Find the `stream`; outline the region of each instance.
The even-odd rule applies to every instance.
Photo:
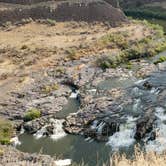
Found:
[[[153,74],[145,80],[136,80],[136,78],[123,80],[119,79],[115,79],[111,82],[109,79],[102,82],[98,85],[98,89],[111,89],[117,87],[125,88],[129,88],[129,92],[134,99],[134,103],[123,108],[126,112],[127,123],[120,125],[120,131],[110,136],[108,142],[97,142],[90,138],[86,139],[82,136],[68,135],[69,134],[63,135],[63,128],[58,132],[62,132],[62,136],[57,139],[52,139],[47,137],[43,138],[37,138],[32,135],[24,134],[20,135],[19,140],[21,141],[21,145],[17,146],[18,149],[22,151],[32,153],[37,152],[41,152],[52,156],[56,156],[62,158],[70,158],[73,162],[78,163],[83,162],[89,166],[100,165],[109,162],[109,158],[115,151],[119,151],[121,153],[125,152],[129,156],[133,154],[134,147],[137,143],[134,138],[135,128],[136,123],[135,122],[142,112],[140,111],[150,103],[155,105],[156,112],[156,116],[159,117],[158,126],[160,129],[161,135],[162,136],[154,141],[151,141],[144,145],[145,150],[152,150],[156,151],[161,152],[166,149],[166,134],[163,132],[166,128],[166,116],[164,108],[166,105],[166,103],[161,103],[158,106],[157,99],[158,93],[160,88],[166,88],[166,70]],[[63,118],[69,114],[77,111],[79,107],[79,103],[76,98],[70,98],[67,105],[62,109],[64,110],[56,114],[59,118]],[[154,88],[150,90],[144,90],[141,85],[147,80],[152,83]],[[165,55],[166,57],[166,52],[158,55],[158,57]],[[156,59],[156,57],[153,58]]]
[[[156,127],[159,131],[160,136],[155,139],[142,144],[145,151],[152,150],[156,151],[160,153],[164,150],[166,150],[166,110],[165,112],[166,105],[165,101],[166,97],[158,96],[159,92],[166,90],[166,69],[153,74],[145,80],[138,80],[135,78],[128,79],[124,79],[104,80],[98,84],[97,88],[100,89],[106,90],[114,88],[129,88],[128,92],[134,99],[134,103],[125,107],[126,115],[127,120],[125,124],[120,124],[120,130],[111,136],[107,142],[97,142],[90,138],[85,139],[84,137],[75,135],[63,134],[63,130],[60,125],[58,132],[62,133],[61,137],[58,137],[58,139],[52,139],[47,137],[43,138],[36,138],[35,136],[26,134],[22,134],[18,137],[22,144],[16,148],[22,151],[32,153],[41,153],[66,159],[67,158],[72,159],[73,162],[78,163],[82,162],[88,166],[92,166],[96,165],[100,166],[104,163],[109,163],[109,158],[115,151],[119,151],[121,153],[125,152],[126,155],[130,157],[133,153],[134,147],[138,142],[134,139],[134,135],[136,126],[136,121],[141,114],[142,114],[141,110],[150,105],[155,109],[155,114],[158,118],[157,122]],[[77,112],[79,108],[79,103],[76,98],[70,98],[67,105],[66,104],[61,112],[57,113],[57,117],[61,119],[65,118],[68,114]],[[142,88],[142,84],[148,80],[154,87],[150,90],[146,90]],[[166,52],[163,52],[148,61],[153,62],[161,56],[166,56]],[[161,98],[161,103],[158,103],[158,98]],[[95,120],[92,127],[96,127]],[[98,128],[102,126],[98,126]]]

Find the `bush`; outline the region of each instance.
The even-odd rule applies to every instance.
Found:
[[[161,56],[158,60],[153,63],[156,64],[161,63],[166,61],[166,57],[165,56]]]
[[[35,108],[33,108],[29,110],[24,116],[24,121],[30,121],[40,117],[41,116],[41,112],[37,109]]]
[[[111,68],[112,67],[113,68],[118,67],[116,66],[120,64],[122,60],[120,56],[116,55],[117,56],[113,55],[106,55],[104,56],[103,56],[98,59],[97,60],[96,62],[97,66],[101,67],[103,70],[108,69],[106,68]]]
[[[10,140],[13,134],[13,126],[11,122],[7,120],[0,118],[0,144],[7,145],[5,144],[10,144]]]
[[[112,46],[110,47],[115,48],[117,47],[123,49],[125,49],[129,47],[129,44],[127,40],[126,39],[126,33],[124,32],[118,32],[120,33],[115,33],[107,35],[103,37],[102,38],[100,42],[105,46]]]
[[[47,94],[51,93],[51,92],[59,89],[59,85],[56,83],[51,85],[46,85],[42,88],[42,92]]]
[[[69,55],[67,57],[71,60],[76,60],[77,58],[76,50],[74,49],[69,49],[65,51],[67,52],[66,53]]]
[[[47,19],[46,22],[48,24],[52,26],[55,26],[56,25],[56,21],[51,19]]]

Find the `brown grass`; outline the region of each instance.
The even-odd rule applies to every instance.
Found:
[[[129,159],[127,159],[125,155],[119,156],[121,155],[115,154],[113,157],[110,162],[111,163],[110,166],[166,166],[166,154],[158,154],[154,152],[151,152],[145,153],[137,149],[136,148],[135,154],[135,158],[133,160]]]

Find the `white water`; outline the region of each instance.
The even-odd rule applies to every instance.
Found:
[[[44,137],[44,133],[46,133],[46,127],[48,126],[45,126],[43,127],[34,134],[34,135],[36,139],[40,139],[40,138]]]
[[[135,120],[137,120],[137,118],[134,118],[130,116],[128,116],[127,119],[128,119],[126,124],[120,125],[120,131],[116,133],[109,137],[109,141],[105,144],[111,146],[114,151],[116,151],[120,149],[118,148],[124,147],[128,147],[134,143],[135,141],[134,137],[135,131]]]
[[[133,111],[136,112],[140,110],[141,106],[141,100],[139,99],[135,99],[134,102],[133,107]]]
[[[66,166],[71,165],[71,159],[67,159],[63,160],[59,160],[55,161],[55,165],[58,166]]]
[[[18,145],[21,145],[21,143],[18,138],[19,137],[14,137],[10,139],[10,143],[15,147]]]
[[[137,85],[141,83],[145,83],[143,82],[147,81],[147,79],[141,79],[143,80],[139,80],[134,83]]]
[[[156,112],[155,114],[158,118],[159,119],[157,125],[156,134],[157,136],[155,140],[151,141],[148,142],[145,147],[146,149],[146,151],[154,151],[160,153],[161,153],[166,150],[166,125],[163,123],[166,119],[165,109],[161,107],[156,107]]]
[[[50,119],[50,122],[53,127],[53,133],[50,137],[51,139],[56,140],[60,139],[65,136],[68,135],[64,132],[62,123],[65,121],[63,120],[52,119],[54,118]],[[34,134],[34,135],[36,139],[40,139],[41,138],[46,136],[44,135],[47,131],[47,127],[49,126],[49,124],[43,127]]]
[[[79,91],[75,91],[77,92],[72,92],[70,96],[70,98],[77,98],[79,93]]]
[[[155,115],[163,122],[165,119],[166,121],[166,116],[164,108],[160,107],[158,107],[157,106]]]
[[[108,143],[107,141],[106,145],[110,145],[112,148],[112,149],[116,151],[117,149],[118,151],[120,147],[128,147],[134,143],[135,141],[133,137],[133,129],[126,129],[123,131],[117,132],[112,136],[110,137]]]
[[[57,140],[67,135],[65,132],[64,133],[62,122],[63,124],[64,120],[59,120],[51,119],[51,123],[52,122],[54,127],[53,134],[52,136],[51,134],[51,138],[54,140]]]

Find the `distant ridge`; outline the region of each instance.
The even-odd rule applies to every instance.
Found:
[[[47,18],[56,20],[57,21],[72,21],[70,20],[79,21],[85,21],[89,22],[98,21],[106,21],[110,22],[111,25],[114,26],[118,25],[119,23],[127,21],[126,17],[121,10],[114,7],[109,3],[103,0],[79,0],[51,1],[43,0],[40,2],[38,2],[42,0],[24,0],[22,1],[25,1],[25,5],[17,5],[13,3],[18,3],[22,0],[4,0],[3,1],[0,5],[0,24],[4,23],[8,21],[14,22],[19,21],[22,19],[32,18],[33,19],[47,19]],[[27,2],[30,2],[35,4],[27,5]],[[13,2],[11,3],[3,3],[5,2]]]

